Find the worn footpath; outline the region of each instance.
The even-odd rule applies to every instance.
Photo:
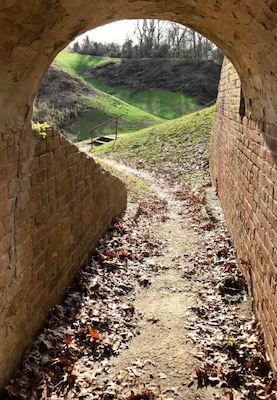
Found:
[[[226,229],[218,200],[208,180],[196,192],[188,185],[176,185],[142,169],[134,171],[124,165],[122,168],[137,175],[148,182],[153,192],[130,206],[121,218],[117,219],[100,241],[93,257],[76,278],[74,284],[68,290],[63,303],[55,306],[50,312],[48,321],[23,360],[22,366],[5,390],[2,399],[80,399],[159,400],[264,399],[276,399],[274,384],[261,333],[252,311],[251,296],[236,259],[234,250]]]

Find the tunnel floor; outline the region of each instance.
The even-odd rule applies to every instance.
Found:
[[[5,390],[7,399],[126,399],[130,400],[177,399],[273,399],[275,395],[272,376],[259,326],[255,321],[246,283],[236,263],[235,252],[228,234],[218,200],[208,181],[195,192],[187,185],[178,186],[145,170],[121,166],[120,168],[145,180],[151,187],[151,193],[137,202],[130,202],[127,210],[110,228],[100,241],[93,257],[76,278],[74,284],[68,290],[63,303],[56,306],[52,309],[43,331],[37,338],[23,360],[22,366]]]

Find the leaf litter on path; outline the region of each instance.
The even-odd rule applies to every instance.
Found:
[[[156,175],[154,180],[161,190],[155,195],[141,200],[135,216],[130,216],[127,212],[112,225],[101,239],[91,260],[75,278],[62,303],[52,308],[44,328],[22,360],[22,366],[5,389],[2,399],[117,399],[121,400],[226,399],[248,399],[259,400],[276,398],[273,379],[261,331],[249,307],[250,301],[246,283],[237,265],[235,252],[223,222],[213,222],[205,211],[205,191],[209,184],[208,179],[196,192],[187,184],[178,185],[171,182],[160,181]],[[143,311],[136,304],[136,298],[140,293],[146,297],[150,294],[161,307],[162,299],[170,303],[172,296],[184,292],[190,299],[192,304],[186,308],[185,302],[169,307],[172,314],[179,308],[177,330],[167,331],[159,318],[170,319],[148,304]],[[162,335],[160,344],[148,337],[146,348],[142,342],[137,350],[142,356],[114,370],[113,361],[125,354],[135,339],[143,336],[143,330],[153,331],[156,325]],[[195,234],[194,238],[182,237],[181,223],[185,220]],[[189,241],[196,242],[183,252],[182,242]],[[177,333],[185,338],[182,342],[175,340],[175,347],[171,347]],[[175,225],[175,217],[180,230],[164,232]],[[164,282],[162,278],[171,276],[173,280]],[[155,362],[158,353],[163,355]]]
[[[22,361],[22,366],[5,390],[4,399],[32,399],[85,398],[95,399],[126,398],[120,394],[125,390],[130,398],[139,398],[137,394],[132,395],[131,391],[123,388],[128,385],[128,380],[134,381],[130,373],[128,377],[120,375],[113,378],[108,375],[110,357],[126,347],[131,338],[138,333],[136,329],[136,321],[139,317],[132,303],[132,293],[136,281],[144,287],[160,269],[158,265],[146,262],[149,257],[159,253],[159,241],[151,235],[148,225],[151,221],[144,216],[160,207],[160,203],[154,196],[151,201],[151,209],[142,203],[140,214],[135,220],[126,214],[115,222],[100,241],[92,259],[75,278],[74,283],[68,290],[62,304],[57,305],[51,310],[45,326]],[[146,399],[153,397],[150,391],[145,389],[141,392]],[[127,383],[121,386],[123,377]]]

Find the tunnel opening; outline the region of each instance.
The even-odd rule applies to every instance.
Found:
[[[90,131],[99,125],[95,136],[113,135],[114,127],[104,123],[121,115],[120,124],[121,133],[131,132],[173,119],[197,110],[216,100],[222,57],[221,51],[206,38],[185,26],[168,21],[162,21],[154,20],[130,20],[129,34],[121,33],[121,44],[111,41],[116,26],[109,24],[105,26],[107,42],[94,40],[95,30],[82,35],[73,42],[57,56],[45,77],[36,99],[33,119],[41,123],[47,121],[58,129],[74,143],[90,139]]]
[[[67,282],[59,282],[58,290],[50,291],[58,286],[55,277],[51,276],[51,285],[46,288],[31,279],[51,269],[41,264],[41,252],[49,232],[53,233],[53,220],[57,221],[60,214],[66,215],[66,206],[51,218],[51,224],[37,229],[38,224],[47,225],[51,211],[62,204],[67,190],[64,186],[57,189],[59,198],[54,208],[45,210],[33,220],[22,205],[29,201],[28,206],[40,211],[41,204],[45,204],[47,195],[40,199],[41,188],[33,190],[37,183],[45,188],[48,170],[38,171],[38,165],[51,164],[52,171],[62,169],[61,164],[53,166],[53,153],[48,157],[43,157],[43,149],[50,148],[49,142],[35,143],[30,128],[32,103],[40,84],[41,78],[56,54],[79,33],[103,23],[123,17],[163,16],[189,25],[202,32],[221,47],[237,69],[239,75],[225,65],[225,84],[221,88],[220,111],[217,115],[213,150],[218,188],[238,254],[246,274],[252,271],[255,306],[263,327],[272,364],[276,372],[276,340],[275,285],[273,277],[276,269],[276,236],[274,232],[276,221],[276,192],[274,188],[276,180],[276,80],[271,72],[275,69],[276,51],[276,16],[274,4],[255,4],[212,1],[208,3],[187,0],[180,4],[170,4],[150,2],[131,2],[125,5],[100,3],[97,15],[94,3],[81,2],[83,7],[76,9],[76,2],[56,2],[55,6],[38,3],[2,5],[0,15],[3,46],[1,69],[1,105],[4,111],[1,121],[3,164],[3,182],[2,189],[5,196],[3,211],[5,220],[2,231],[5,235],[5,250],[1,260],[5,268],[1,290],[3,297],[1,330],[3,334],[1,377],[2,386],[11,374],[32,334],[41,324],[41,316],[60,296]],[[53,271],[57,270],[57,254],[64,251],[65,243],[77,245],[70,232],[68,219],[61,230],[52,236],[51,249],[53,258],[49,264]],[[236,97],[239,91],[237,85],[232,102],[224,101],[231,98],[223,94],[232,93],[232,87],[226,84],[241,79],[246,100],[246,117],[241,125]],[[65,168],[69,170],[78,158],[78,169],[83,170],[89,162],[79,158],[69,146],[58,136],[52,136],[51,141],[66,146],[59,153],[59,158],[72,156]],[[62,268],[68,278],[82,257],[75,247],[67,266]],[[91,189],[91,195],[100,207],[105,201],[104,190],[98,195]],[[54,181],[58,187],[66,175],[63,170],[63,176],[48,182],[49,196]],[[24,289],[24,278],[32,283],[32,292]],[[36,234],[40,244],[30,245],[30,238]],[[87,188],[82,193],[82,208],[85,204]],[[86,241],[94,233],[85,225],[87,232]],[[33,162],[34,151],[42,158]],[[107,178],[107,187],[111,187],[112,181]],[[74,209],[80,205],[75,197]],[[110,193],[114,199],[121,193]],[[62,229],[69,236],[64,240]],[[101,228],[97,224],[96,230],[100,234]],[[242,211],[245,218],[238,218]],[[84,211],[81,217],[86,220]]]
[[[89,395],[96,397],[107,395],[118,396],[121,389],[118,382],[124,386],[125,396],[149,396],[159,399],[161,395],[178,397],[193,398],[202,388],[205,392],[203,396],[208,399],[218,391],[213,382],[225,382],[225,378],[206,365],[195,363],[194,344],[201,342],[203,346],[209,326],[220,325],[224,318],[229,319],[228,313],[239,314],[241,303],[245,312],[246,283],[244,278],[236,267],[234,252],[227,234],[220,228],[221,241],[215,241],[215,247],[211,244],[214,237],[212,232],[220,221],[207,204],[207,186],[211,185],[208,178],[193,193],[187,183],[180,188],[174,187],[179,171],[166,175],[170,182],[170,190],[175,190],[173,201],[177,203],[176,213],[172,217],[172,210],[167,208],[168,193],[163,194],[164,198],[150,197],[145,201],[141,200],[132,222],[120,219],[108,230],[109,242],[101,240],[94,255],[75,282],[65,303],[57,305],[51,309],[49,323],[34,343],[34,347],[23,363],[31,368],[39,352],[43,359],[42,365],[47,365],[47,379],[36,371],[31,390],[39,395],[42,385],[49,398],[63,395],[64,391],[72,391],[73,396],[85,393],[88,382],[94,385],[94,393]],[[147,385],[142,380],[134,384],[132,372],[128,376],[127,382],[121,379],[122,367],[135,369],[137,365],[149,375]],[[158,231],[160,235],[157,242],[152,238],[148,226],[145,233],[129,231],[128,223],[132,225],[140,219],[143,225],[159,223]],[[242,332],[235,332],[230,330],[222,339],[221,345],[227,349],[227,358],[234,352]],[[90,354],[90,350],[99,361],[97,376],[104,372],[104,380],[107,381],[107,369],[115,369],[115,376],[109,376],[108,386],[100,379],[88,378],[86,371],[88,362],[90,371],[95,361]],[[190,158],[197,159],[196,168],[207,168],[207,157],[198,142],[195,149],[190,148]],[[144,302],[144,312],[149,326],[132,323],[132,317],[138,313],[140,321],[145,318],[134,299],[133,291],[137,287],[141,290],[140,303]],[[191,368],[195,370],[194,378],[184,391],[172,385],[183,381],[183,376],[191,376]],[[190,213],[193,228],[200,224],[200,230],[205,232],[205,239],[199,237],[193,229],[188,228],[186,221]],[[200,323],[203,336],[195,334],[184,340],[189,330],[196,331],[201,315],[209,324]],[[124,362],[115,356],[127,347],[131,348],[131,354],[123,353]],[[205,276],[198,269],[199,265],[212,267]],[[189,367],[177,370],[179,359],[185,360]],[[156,190],[161,194],[162,185],[155,176]],[[199,245],[200,240],[205,248],[209,244],[208,252],[205,256]],[[207,303],[200,304],[195,292],[200,293]],[[172,386],[161,390],[161,383],[164,379]],[[173,248],[173,254],[166,249],[165,238]],[[149,358],[145,360],[136,359],[142,351]],[[258,362],[266,366],[266,357],[263,353]],[[191,293],[192,276],[196,277],[196,285]],[[135,237],[136,247],[133,240],[128,244],[126,236]],[[220,291],[212,294],[211,289],[216,284]],[[207,214],[201,223],[204,204]],[[201,285],[210,293],[204,297]],[[160,259],[162,250],[168,251],[164,258]],[[217,260],[218,265],[210,262],[212,256]],[[242,318],[239,324],[252,321]],[[132,347],[131,338],[139,341]],[[227,376],[226,359],[221,355],[225,367]],[[139,169],[145,169],[140,159]],[[172,159],[168,169],[174,169]],[[178,378],[171,376],[172,368]],[[152,286],[153,273],[157,278]],[[180,323],[185,312],[185,323]],[[169,268],[168,263],[172,263],[175,268]],[[132,270],[135,263],[139,270]],[[118,383],[115,389],[113,378]],[[214,280],[208,281],[214,273]],[[242,379],[238,373],[235,379]],[[231,378],[227,384],[232,387]],[[157,373],[157,363],[161,371]],[[132,360],[130,367],[126,362]],[[219,346],[215,340],[214,347]],[[243,332],[247,331],[246,323]],[[231,322],[232,329],[235,318]],[[110,295],[114,298],[112,303]]]

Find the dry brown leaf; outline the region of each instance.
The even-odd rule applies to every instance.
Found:
[[[95,330],[91,327],[89,327],[89,332],[92,338],[96,340],[98,340],[102,339],[100,334]]]

